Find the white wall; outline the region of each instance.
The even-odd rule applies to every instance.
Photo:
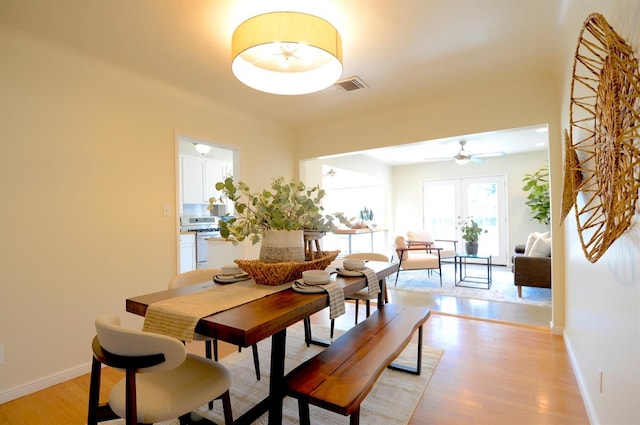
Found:
[[[2,133],[0,160],[0,191],[2,195],[0,271],[0,344],[4,344],[4,364],[0,366],[0,402],[85,371],[91,359],[90,342],[94,334],[93,319],[101,312],[118,312],[130,325],[141,323],[125,310],[125,298],[163,289],[177,270],[176,132],[214,140],[240,150],[241,177],[254,187],[262,187],[278,174],[293,178],[296,168],[294,140],[291,132],[165,85],[0,27],[0,56],[4,58],[0,73],[0,126]],[[171,217],[162,216],[163,204],[171,205]]]
[[[582,252],[573,210],[565,221],[562,229],[566,237],[566,319],[564,335],[591,419],[593,424],[634,424],[640,421],[640,265],[640,231],[636,223],[630,230],[621,236],[595,264],[588,262]],[[636,58],[640,56],[640,2],[622,1],[610,13],[600,8],[591,11],[602,11],[605,17],[615,30],[632,45],[636,53]],[[567,79],[563,87],[562,126],[569,129],[569,109],[570,81],[572,61],[565,64]],[[586,14],[576,18],[567,28],[569,36],[576,40]],[[600,370],[603,374],[602,391],[600,391]]]

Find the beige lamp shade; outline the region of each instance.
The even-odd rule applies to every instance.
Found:
[[[283,95],[294,95],[312,93],[328,87],[335,83],[342,75],[342,55],[341,38],[336,28],[324,19],[312,15],[296,12],[272,12],[253,17],[240,24],[233,33],[232,42],[232,72],[245,85],[264,92]]]

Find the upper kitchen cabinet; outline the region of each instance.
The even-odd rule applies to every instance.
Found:
[[[208,204],[211,197],[220,197],[220,192],[215,190],[215,183],[223,180],[225,173],[225,164],[221,162],[205,158],[186,156],[180,156],[181,176],[181,185],[182,203],[187,204]]]

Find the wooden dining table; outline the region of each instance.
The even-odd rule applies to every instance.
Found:
[[[251,424],[265,412],[269,411],[268,424],[282,424],[282,410],[286,345],[286,330],[290,326],[329,306],[329,298],[327,293],[299,293],[289,288],[259,299],[201,318],[196,325],[195,332],[239,346],[248,347],[264,339],[271,337],[271,350],[269,392],[268,396],[236,419],[235,424]],[[218,284],[211,281],[133,297],[126,300],[126,311],[144,317],[149,304],[180,296],[202,292],[215,288]],[[375,271],[382,289],[378,296],[378,305],[382,305],[385,291],[385,278],[397,271],[398,263],[392,263],[369,261],[366,266]],[[366,276],[346,277],[335,275],[335,281],[343,288],[345,298],[368,286]]]

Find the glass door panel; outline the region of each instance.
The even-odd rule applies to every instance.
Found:
[[[493,264],[507,264],[508,258],[508,249],[506,189],[506,180],[504,176],[487,176],[480,177],[427,181],[423,183],[423,197],[424,205],[423,214],[425,231],[431,232],[435,239],[455,239],[459,241],[458,252],[464,252],[464,241],[460,232],[457,228],[458,220],[472,217],[487,233],[480,234],[478,255],[485,256],[491,255]]]

